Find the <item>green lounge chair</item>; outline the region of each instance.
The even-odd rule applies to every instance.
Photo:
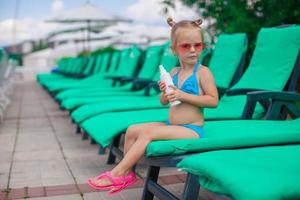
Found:
[[[205,130],[206,137],[198,140],[192,139],[156,141],[150,143],[147,148],[146,153],[146,164],[149,166],[142,199],[152,200],[153,195],[158,196],[164,199],[178,199],[163,188],[157,183],[157,179],[160,167],[178,167],[190,173],[187,177],[185,188],[182,199],[198,199],[199,186],[198,179],[195,175],[200,175],[199,181],[202,186],[215,192],[229,193],[234,194],[235,199],[243,199],[240,194],[261,194],[262,189],[257,191],[258,186],[253,186],[256,180],[263,176],[259,167],[264,166],[264,162],[255,162],[255,157],[258,157],[258,161],[263,159],[276,163],[277,160],[297,165],[290,168],[293,169],[299,168],[299,161],[294,162],[289,159],[297,155],[291,155],[282,159],[275,156],[276,152],[269,153],[269,158],[266,158],[267,152],[259,150],[253,150],[257,153],[244,153],[242,149],[248,148],[257,149],[264,146],[300,144],[300,112],[295,103],[300,100],[300,95],[295,93],[265,92],[254,92],[250,94],[252,100],[256,98],[255,102],[264,99],[273,99],[268,109],[267,120],[244,120],[210,121],[206,123]],[[286,188],[281,188],[288,183],[274,183],[266,194],[275,195],[286,191]],[[282,108],[286,108],[294,119],[288,120],[279,120],[282,116]],[[292,174],[288,172],[283,172],[282,176],[283,180],[291,180]],[[249,167],[241,167],[242,163],[248,166],[259,166],[257,170],[256,168],[249,172]],[[299,181],[292,186],[290,192],[298,191],[294,188],[299,188]],[[244,183],[249,180],[251,186],[247,188]],[[263,181],[259,180],[259,186],[262,186]],[[249,116],[253,114],[253,110],[249,112]],[[267,198],[253,198],[254,199],[269,199]],[[284,155],[293,150],[288,150]],[[252,178],[245,180],[245,177],[249,178],[251,176]],[[268,173],[266,177],[272,176]],[[288,177],[283,178],[287,173]],[[282,170],[281,165],[278,169]],[[275,188],[280,189],[276,192]],[[229,153],[234,151],[238,153]],[[279,175],[276,172],[275,177]],[[194,154],[197,159],[193,158]],[[244,169],[244,173],[240,172]],[[210,157],[211,154],[215,156]],[[273,158],[277,159],[275,162]]]
[[[147,49],[145,61],[137,76],[138,77],[132,76],[127,76],[129,77],[124,76],[119,78],[118,81],[122,82],[121,86],[117,87],[109,86],[111,87],[104,87],[104,88],[96,84],[92,87],[76,89],[63,91],[56,96],[56,99],[60,101],[67,100],[72,98],[75,99],[79,97],[92,97],[103,96],[103,94],[112,91],[112,92],[121,91],[119,92],[126,91],[130,91],[132,87],[132,85],[128,84],[124,84],[127,82],[131,82],[136,83],[138,79],[147,80],[147,79],[151,79],[156,71],[160,56],[162,48],[162,46],[152,46]],[[127,59],[123,61],[123,62],[127,63]]]
[[[136,89],[141,89],[147,86],[147,84],[153,83],[153,79],[157,79],[159,77],[158,66],[160,58],[159,52],[154,49],[154,54],[153,51],[149,51],[149,55],[146,59],[140,72],[137,77],[131,78],[124,77],[119,81],[127,81],[132,82],[124,86],[101,89],[92,92],[83,97],[78,97],[83,91],[78,90],[74,93],[70,94],[70,96],[76,96],[73,98],[69,97],[68,99],[66,95],[64,95],[65,100],[61,104],[64,109],[72,110],[82,105],[90,103],[96,103],[105,101],[109,100],[107,98],[120,99],[120,101],[127,99],[131,99],[135,96],[144,96],[145,91],[139,91]],[[161,57],[161,62],[167,69],[171,69],[172,67],[178,63],[177,58],[171,54],[170,55],[169,44],[164,47],[164,51]]]
[[[236,96],[229,96],[229,92],[222,97],[216,110],[205,110],[205,120],[226,119],[241,119],[246,112],[247,108],[245,106],[247,97],[246,92],[258,90],[264,90],[283,91],[281,90],[291,91],[295,90],[297,80],[299,76],[297,58],[300,42],[300,26],[292,26],[283,28],[263,28],[259,33],[257,39],[257,45],[254,52],[249,66],[243,76],[233,87],[238,92],[243,91]],[[160,109],[152,109],[137,111],[128,111],[116,113],[105,113],[84,121],[80,127],[99,144],[103,147],[107,147],[111,143],[114,138],[124,132],[129,125],[155,121],[165,121],[168,117],[168,110],[164,108]],[[261,101],[255,108],[253,118],[257,119],[263,117],[265,110],[261,105],[267,106],[266,102]],[[286,51],[276,51],[276,49],[282,50],[284,46]],[[259,80],[256,83],[255,79]],[[249,88],[246,90],[243,88]]]
[[[69,76],[64,76],[63,74],[59,74],[57,75],[55,74],[39,74],[37,77],[40,84],[46,89],[52,85],[57,84],[58,80],[60,84],[72,84],[77,82],[81,82],[84,80],[89,80],[89,77],[86,78],[82,76],[82,79],[79,79],[75,77]],[[95,57],[93,55],[94,61],[93,59],[89,59],[89,62],[88,62],[86,67],[82,70],[85,71],[82,73],[86,73],[86,77],[89,74],[93,74],[97,72],[99,69],[99,62],[102,62],[104,55],[100,55]],[[72,66],[67,68],[79,68],[79,66],[74,65],[72,61],[73,60],[68,59],[69,61],[62,60],[61,62],[66,63],[63,65],[69,65]],[[59,75],[60,76],[61,77],[56,77]],[[42,79],[41,77],[42,75]]]
[[[55,80],[73,80],[79,77],[83,73],[85,66],[89,64],[89,61],[85,58],[81,57],[77,57],[75,58],[68,58],[62,59],[59,61],[59,65],[58,69],[56,73],[44,74],[39,74],[37,75],[37,79],[41,85],[45,86],[48,85],[46,84]]]
[[[238,79],[241,75],[244,65],[244,57],[247,46],[247,38],[245,34],[223,34],[218,37],[218,42],[215,48],[210,62],[211,66],[210,67],[219,81],[217,83],[221,92],[224,88],[228,88],[230,84],[234,84]],[[72,114],[72,119],[77,123],[82,123],[83,121],[95,116],[109,111],[113,111],[136,110],[156,108],[162,108],[163,106],[159,104],[158,95],[149,97],[127,98],[102,98],[96,103],[84,105],[75,110]],[[220,66],[225,65],[222,63],[231,63],[225,66],[229,67],[225,71],[220,70]],[[171,68],[176,65],[171,65],[166,63],[164,59],[161,63],[163,65]],[[225,72],[222,74],[218,72],[218,67],[219,65],[219,71]],[[155,79],[156,80],[160,79],[158,75]]]
[[[136,67],[138,63],[139,59],[141,55],[141,51],[135,46],[133,46],[133,47],[127,50],[122,51],[120,56],[121,58],[119,59],[124,61],[120,62],[121,64],[122,62],[122,66],[118,66],[118,70],[116,74],[110,78],[116,78],[121,75],[125,75],[124,76],[133,74]],[[72,88],[74,88],[78,87],[78,85],[73,83],[69,84],[56,83],[49,86],[48,85],[48,90],[51,92],[56,92],[67,89]],[[104,81],[98,81],[97,84],[104,86],[105,83],[107,83],[106,87],[107,86],[111,85],[111,82],[110,82],[106,80]],[[127,60],[127,62],[125,65],[124,60]],[[79,86],[82,86],[80,84],[79,82]],[[121,73],[123,74],[118,74]]]

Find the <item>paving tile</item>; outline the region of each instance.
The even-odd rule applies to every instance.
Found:
[[[0,129],[0,133],[1,137],[3,135],[9,134],[10,135],[16,135],[17,131],[17,120],[4,120],[2,124],[1,122]],[[12,121],[14,122],[10,124],[9,122],[10,122]]]
[[[56,141],[54,135],[52,135],[50,131],[49,133],[51,134],[46,135],[42,134],[41,135],[32,133],[33,134],[20,134],[18,138],[16,149],[16,151],[32,151],[36,150],[55,149],[59,149],[59,146]]]
[[[79,194],[76,194],[72,195],[64,195],[52,196],[48,197],[32,198],[27,199],[29,200],[82,200],[81,196]]]
[[[37,197],[42,197],[46,196],[46,192],[45,187],[36,187],[32,188],[28,188],[27,192],[27,196],[30,198]]]
[[[11,179],[10,184],[10,188],[15,188],[30,187],[39,187],[43,186],[41,179],[29,180],[19,180]]]
[[[8,199],[19,199],[24,198],[26,197],[25,190],[24,188],[19,188],[17,189],[11,189],[8,195]]]
[[[100,195],[99,193],[101,192],[93,192],[91,193],[85,193],[83,196],[84,200],[103,200]]]
[[[7,193],[5,191],[1,190],[0,191],[0,199],[2,200],[6,200],[7,198]]]
[[[122,199],[127,200],[140,200],[142,196],[143,188],[135,188],[133,189],[126,189],[120,192],[120,195]]]
[[[1,152],[0,155],[0,161],[1,159],[0,168],[0,175],[7,174],[9,173],[10,163],[11,155],[8,155],[7,158],[1,155]]]
[[[7,173],[0,173],[0,190],[6,188],[7,186],[9,174]]]
[[[26,161],[43,160],[50,160],[59,159],[63,159],[63,156],[60,150],[56,149],[54,150],[45,150],[27,151],[19,151],[15,152],[14,159],[14,161]]]
[[[46,187],[45,192],[46,190],[46,196],[64,195],[73,194],[79,193],[79,192],[75,185],[71,184],[72,185],[66,185],[62,186],[60,185],[56,186]]]
[[[47,118],[45,117],[41,118],[41,117],[37,118],[22,118],[20,121],[20,129],[29,128],[40,128],[46,126],[50,126],[50,124]]]
[[[17,173],[25,173],[34,172],[36,173],[40,171],[40,161],[37,161],[34,160],[30,161],[14,161],[13,163],[12,170],[12,174]]]
[[[183,197],[182,196],[183,191],[184,187],[184,184],[182,183],[177,183],[179,184],[164,185],[163,187],[165,188],[174,195],[179,198]]]
[[[183,182],[176,176],[172,175],[168,176],[161,176],[159,177],[161,182],[164,184],[168,185],[170,184],[179,183]]]
[[[43,186],[53,186],[61,184],[61,185],[70,184],[74,184],[74,181],[72,177],[65,177],[61,178],[59,177],[56,177],[52,178],[42,179],[42,182]]]
[[[110,170],[114,167],[106,164],[106,159],[87,157],[88,158],[83,157],[81,158],[75,158],[67,159],[67,161],[69,164],[76,179],[79,183],[85,183],[87,179],[87,178],[96,176],[100,173],[105,171]]]
[[[84,183],[85,184],[78,184],[78,187],[81,192],[84,193],[97,192],[97,190],[92,188],[92,186],[91,188],[88,184]]]
[[[3,134],[0,134],[0,154],[8,154],[13,151],[16,135],[17,134],[12,134],[7,133]]]
[[[126,200],[124,199],[123,199],[120,193],[119,193],[112,195],[108,195],[107,192],[100,192],[99,194],[101,198],[101,199],[106,200]],[[136,199],[131,199],[134,200]]]

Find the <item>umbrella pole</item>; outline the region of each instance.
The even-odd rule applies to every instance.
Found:
[[[90,20],[88,20],[87,23],[87,45],[88,49],[86,50],[90,51]]]
[[[82,41],[81,39],[82,47],[82,51],[86,50],[85,49],[85,44],[84,37],[85,39],[84,30],[83,28],[81,34],[82,32]]]

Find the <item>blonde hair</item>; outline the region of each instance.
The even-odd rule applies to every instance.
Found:
[[[202,21],[203,20],[199,19],[192,21],[188,20],[184,20],[177,22],[176,22],[171,18],[169,17],[167,20],[167,22],[171,28],[171,42],[173,46],[176,42],[176,38],[177,30],[180,28],[198,28],[200,32],[203,41],[203,35],[201,27]]]

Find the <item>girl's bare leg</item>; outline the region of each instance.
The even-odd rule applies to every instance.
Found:
[[[127,175],[128,171],[136,164],[141,157],[143,157],[147,146],[151,141],[156,140],[170,140],[174,139],[195,138],[199,138],[198,134],[190,129],[180,126],[168,126],[162,125],[164,126],[157,126],[150,129],[146,129],[141,132],[135,142],[131,146],[131,147],[126,154],[122,160],[111,172],[112,175],[116,177]],[[108,185],[112,183],[107,179],[102,179],[95,182],[99,185],[103,186]]]
[[[135,143],[136,140],[139,136],[142,133],[146,130],[149,130],[156,126],[165,126],[165,124],[164,123],[156,122],[153,122],[149,123],[145,123],[133,125],[129,127],[128,128],[126,131],[125,138],[124,151],[124,155],[126,155],[131,146]],[[98,181],[95,177],[93,180],[93,181],[98,184],[101,185],[110,185],[111,183],[111,181],[107,179],[104,178]],[[130,173],[132,170],[130,167],[125,173],[126,175]]]
[[[133,125],[129,127],[128,128],[125,135],[124,153],[124,155],[127,153],[130,148],[134,143],[139,136],[139,134],[143,133],[144,130],[149,130],[157,126],[162,126],[166,125],[164,123],[156,122],[152,122],[150,123],[146,123]]]

